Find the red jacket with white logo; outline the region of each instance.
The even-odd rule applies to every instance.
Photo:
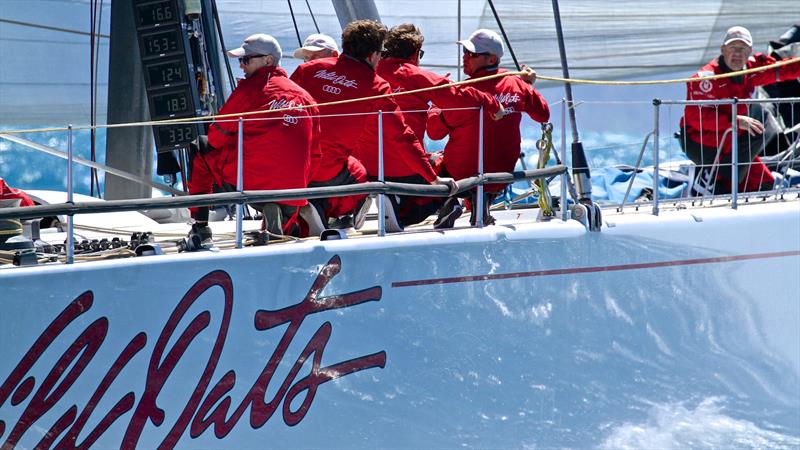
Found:
[[[423,143],[426,129],[428,102],[432,102],[436,106],[442,109],[459,108],[473,108],[483,106],[489,115],[495,115],[500,106],[497,100],[490,94],[482,92],[470,86],[451,86],[451,87],[432,90],[413,94],[401,95],[393,97],[404,113],[405,122],[409,125],[420,142]],[[452,82],[447,78],[422,69],[408,59],[392,57],[380,60],[376,70],[378,74],[390,84],[394,93],[441,86]]]
[[[687,100],[712,100],[737,98],[742,99],[751,98],[756,87],[797,78],[800,74],[800,61],[777,68],[744,75],[742,80],[737,83],[731,78],[725,78],[687,83]],[[732,105],[707,105],[703,106],[686,105],[680,125],[686,128],[688,138],[707,147],[718,147],[724,132],[732,126]],[[722,74],[726,71],[719,63],[717,58],[700,69],[692,78]],[[776,59],[758,52],[747,61],[746,69],[761,67],[775,63]],[[747,115],[747,104],[738,104],[737,115]],[[730,139],[726,139],[724,151],[729,153],[732,144]],[[739,137],[748,131],[739,128]]]
[[[312,107],[290,111],[245,116],[243,127],[243,185],[245,190],[269,190],[307,187],[312,172],[312,159],[320,159],[318,109]],[[220,111],[219,115],[285,108],[315,104],[314,99],[304,90],[288,78],[286,73],[281,67],[264,67],[240,82]],[[237,181],[238,129],[238,120],[235,118],[216,120],[209,129],[208,142],[214,149],[203,155],[217,184],[222,181],[235,186]],[[281,201],[280,203],[299,206],[306,204],[306,200]]]
[[[498,121],[493,121],[485,110],[484,115],[484,173],[513,171],[520,152],[521,135],[520,131],[521,113],[526,112],[534,121],[545,122],[549,120],[550,113],[548,103],[532,86],[515,75],[481,81],[470,85],[484,92],[490,93],[505,107],[506,115]],[[440,139],[449,134],[449,140],[445,148],[442,163],[450,175],[458,180],[478,174],[478,137],[479,121],[478,112],[469,110],[461,111],[434,111],[429,114],[427,129],[429,136],[433,139]],[[473,79],[508,71],[502,69],[497,70],[484,70],[475,74]],[[493,185],[486,190],[501,190],[503,185]]]
[[[320,168],[313,181],[326,181],[340,172],[351,154],[362,161],[369,175],[378,176],[378,116],[374,114],[362,114],[383,111],[384,174],[388,177],[402,177],[419,174],[428,181],[435,181],[436,175],[429,163],[426,153],[412,131],[406,124],[396,102],[391,97],[329,106],[319,107],[321,115],[340,115],[332,117],[322,117],[320,143],[323,155]],[[290,77],[306,89],[319,103],[323,103],[388,94],[391,90],[389,84],[377,75],[368,64],[345,55],[335,58],[323,58],[300,65]]]

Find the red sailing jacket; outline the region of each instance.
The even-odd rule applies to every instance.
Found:
[[[530,85],[516,76],[508,76],[478,82],[470,85],[484,92],[491,93],[504,107],[507,115],[496,122],[490,118],[487,111],[484,112],[484,173],[513,171],[520,152],[521,135],[520,131],[521,113],[524,112],[538,122],[546,122],[550,115],[548,104],[540,94]],[[432,111],[428,116],[427,130],[430,137],[437,140],[449,135],[449,140],[445,148],[442,164],[450,175],[457,180],[478,174],[478,136],[479,120],[477,111],[463,111]],[[501,69],[479,71],[473,78],[478,78],[508,71]],[[493,191],[502,189],[504,185],[489,185],[486,190]]]
[[[21,207],[34,206],[34,203],[26,193],[22,190],[14,188],[8,185],[3,178],[0,178],[0,207]]]
[[[313,107],[287,112],[246,116],[243,127],[243,187],[248,190],[269,190],[307,187],[311,175],[313,160],[320,158],[318,109]],[[264,67],[240,82],[220,111],[220,115],[314,104],[314,99],[304,90],[288,78],[286,73],[281,67]],[[236,186],[237,172],[238,119],[234,118],[216,121],[210,127],[208,137],[209,143],[214,149],[203,156],[216,183],[221,186],[220,180]],[[292,200],[279,202],[290,205],[301,206],[307,204],[306,200]]]
[[[321,182],[331,179],[340,172],[351,154],[362,161],[370,176],[378,176],[378,120],[376,114],[363,115],[358,113],[372,113],[383,110],[383,117],[385,177],[404,177],[419,174],[429,182],[435,180],[436,175],[428,160],[426,153],[412,131],[406,124],[396,102],[391,97],[329,106],[319,107],[321,115],[340,115],[333,117],[322,117],[320,143],[323,152],[320,168],[313,180]],[[335,58],[323,58],[300,65],[290,77],[303,87],[320,103],[324,103],[387,94],[391,92],[389,84],[377,75],[368,64],[345,55]]]
[[[687,83],[687,100],[712,100],[737,98],[742,99],[751,98],[756,87],[797,78],[800,76],[800,61],[786,66],[745,75],[742,82],[736,83],[730,78],[726,78]],[[698,143],[710,147],[718,147],[724,132],[732,126],[732,105],[706,106],[686,105],[680,125],[687,129],[687,137]],[[748,60],[746,68],[750,69],[773,64],[777,60],[767,55],[758,52]],[[725,73],[716,58],[715,59],[700,69],[692,78],[716,75]],[[747,115],[747,105],[740,103],[737,107],[737,115]],[[729,153],[732,145],[730,139],[726,139],[723,151]],[[739,137],[748,131],[739,128]]]
[[[478,107],[483,106],[490,116],[494,115],[499,109],[499,104],[493,96],[469,86],[458,86],[433,90],[420,93],[396,96],[394,99],[404,113],[405,121],[413,131],[419,141],[423,144],[426,127],[428,105],[429,101],[441,109]],[[452,82],[447,78],[422,69],[408,59],[391,57],[381,60],[377,67],[377,74],[388,82],[395,93],[445,85]]]

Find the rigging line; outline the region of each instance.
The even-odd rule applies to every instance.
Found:
[[[100,54],[100,40],[96,37],[102,27],[102,13],[104,0],[100,0],[99,5],[95,7],[95,13],[98,15],[94,31],[95,51],[94,50],[95,57],[93,63],[94,80],[93,85],[94,96],[92,101],[93,103],[93,115],[92,120],[93,124],[97,124],[98,107],[97,109],[98,89]],[[92,168],[91,173],[97,192],[98,198],[101,198],[99,183],[99,176],[96,168]],[[96,130],[92,130],[92,153],[91,158],[93,162],[97,162],[96,151]]]
[[[167,192],[180,196],[185,195],[183,191],[176,190],[170,186],[159,183],[145,177],[143,177],[99,163],[87,160],[78,156],[73,156],[74,163],[102,170],[108,174],[110,174]],[[44,153],[64,159],[68,159],[67,153],[57,149],[40,144],[18,136],[10,136],[2,135],[1,138]]]
[[[0,23],[5,23],[34,28],[42,29],[86,36],[92,34],[89,32],[82,31],[76,30],[56,27],[33,23],[0,18]],[[107,35],[98,34],[99,37],[104,38],[111,38]]]
[[[308,0],[305,0],[307,7],[317,33],[319,34],[320,30],[316,21],[315,16],[311,8]]]
[[[231,91],[235,90],[236,86],[235,81],[229,59],[226,54],[226,48],[222,31],[221,23],[218,11],[216,4],[216,0],[211,0],[212,12],[217,32],[218,37],[223,55],[223,58],[228,76],[228,80],[230,85]]]
[[[491,9],[494,16],[496,22],[502,34],[508,48],[510,52],[515,65],[518,71],[522,69],[516,57],[514,50],[502,24],[498,14],[495,8],[492,0],[488,0],[488,3]],[[499,64],[499,58],[498,61]]]
[[[295,17],[291,3],[291,0],[287,0],[292,20],[296,34],[299,46],[302,47],[303,45],[300,35],[298,26]]]
[[[97,5],[97,0],[91,0],[89,5],[90,11],[90,26],[89,47],[90,65],[89,69],[90,77],[90,98],[89,102],[90,110],[90,123],[93,128],[90,131],[90,160],[95,162],[95,137],[96,133],[95,124],[95,102],[94,77],[95,73],[94,69],[95,53],[94,55],[95,45],[94,47],[96,16],[95,9]],[[94,198],[94,188],[95,172],[90,169],[90,195]]]
[[[675,69],[696,68],[698,64],[694,63],[688,64],[669,64],[647,65],[615,65],[579,66],[570,66],[570,71],[593,70],[607,70],[630,69],[651,69],[655,70],[666,69]],[[442,68],[452,68],[456,66],[449,64],[422,63],[419,67]],[[560,70],[562,66],[542,66],[536,65],[536,70]],[[510,65],[501,64],[499,67],[504,68],[514,68]]]
[[[461,0],[457,0],[457,37],[459,41],[461,40],[462,16],[462,4]],[[460,46],[456,46],[457,58],[456,56],[457,66],[457,81],[461,81],[461,74],[462,70],[461,65],[462,62],[461,57],[461,48],[457,48]]]
[[[467,85],[507,76],[526,75],[527,71],[510,71],[487,76],[420,89],[392,93],[331,102],[297,106],[272,110],[261,110],[242,113],[210,116],[204,116],[201,120],[206,121],[218,119],[228,119],[268,113],[290,112],[308,108],[340,105],[420,93],[440,89],[448,89],[455,86]],[[591,84],[630,85],[681,83],[720,79],[764,71],[794,63],[800,62],[800,57],[795,57],[764,66],[740,71],[704,77],[688,78],[671,80],[634,81],[622,82],[570,79],[537,75],[537,80],[543,79],[551,81]],[[187,117],[154,121],[123,123],[101,125],[96,127],[106,129],[133,126],[159,125],[198,122],[198,117]],[[52,127],[48,128],[11,130],[0,130],[0,137],[21,134],[43,132],[68,131],[68,127]],[[90,129],[88,126],[74,126],[73,131]]]
[[[490,7],[495,18],[495,20],[499,27],[514,62],[515,66],[518,71],[522,69],[521,68],[514,51],[510,41],[501,22],[500,18],[495,8],[492,0],[488,0]],[[525,162],[523,153],[520,153],[519,160],[523,169],[527,170],[526,164]],[[532,187],[532,183],[529,179],[528,182],[529,186]],[[499,58],[497,58],[497,63],[499,67]]]

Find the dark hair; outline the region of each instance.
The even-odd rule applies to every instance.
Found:
[[[365,60],[372,52],[381,52],[383,48],[383,43],[387,34],[387,28],[382,24],[373,20],[357,20],[348,24],[342,31],[342,45],[343,53],[356,59]]]
[[[424,38],[418,27],[410,23],[404,23],[390,29],[386,38],[385,47],[386,48],[385,57],[409,58],[417,52],[422,46]]]

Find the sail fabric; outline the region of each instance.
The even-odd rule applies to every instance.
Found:
[[[766,51],[769,40],[774,40],[796,21],[797,3],[791,0],[761,0],[756,2],[743,0],[703,1],[688,0],[658,1],[621,1],[561,0],[559,5],[570,73],[573,78],[610,79],[617,80],[654,74],[685,71],[687,75],[718,55],[726,30],[732,26],[740,25],[748,28],[754,36],[754,51]],[[496,8],[519,60],[528,62],[544,74],[560,75],[560,62],[551,1],[504,0],[494,2]],[[490,10],[485,11],[481,19],[481,27],[498,29]],[[504,63],[511,64],[511,58],[504,58]]]
[[[796,21],[796,0],[632,1],[561,0],[560,8],[571,77],[620,80],[670,73],[690,74],[718,53],[722,37],[729,26],[741,25],[751,29],[756,51],[765,51],[769,41],[777,38]],[[90,0],[4,0],[0,17],[0,126],[89,124],[89,54]],[[461,54],[455,42],[481,27],[499,30],[487,0],[374,0],[382,20],[388,27],[410,21],[420,26],[425,36],[423,67],[458,78]],[[535,67],[541,75],[562,76],[551,0],[493,0],[519,62]],[[248,35],[261,32],[275,35],[287,56],[299,45],[287,0],[217,0],[227,48],[235,48]],[[331,0],[308,0],[314,18],[303,0],[293,0],[292,4],[301,39],[316,31],[315,19],[320,32],[331,35],[340,43],[341,29]],[[100,37],[97,108],[99,124],[105,121],[107,91],[108,37]],[[107,35],[110,29],[110,0],[104,0],[100,33]],[[281,64],[290,73],[300,61],[286,56]],[[502,62],[505,67],[514,68],[508,51]],[[233,60],[233,73],[239,75],[238,63]]]

